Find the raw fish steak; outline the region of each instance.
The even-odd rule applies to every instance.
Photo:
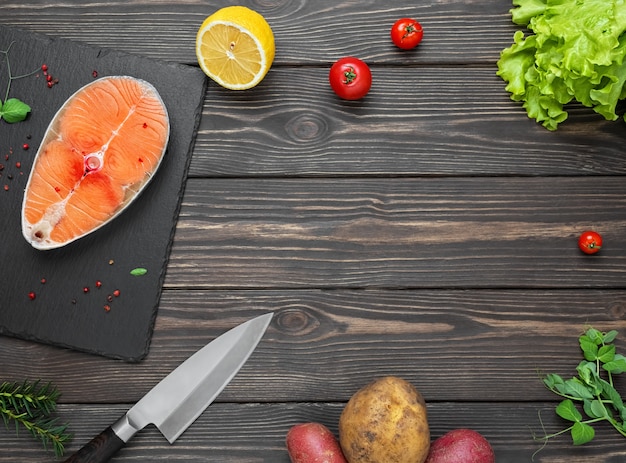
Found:
[[[170,129],[167,110],[157,90],[147,81],[127,76],[113,76],[99,79],[81,88],[68,99],[56,114],[48,127],[35,158],[25,191],[22,207],[22,232],[25,238],[34,248],[44,250],[62,247],[100,228],[118,216],[144,189],[157,170],[166,151]]]

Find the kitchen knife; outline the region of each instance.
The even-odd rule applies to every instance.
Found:
[[[105,463],[139,431],[149,424],[154,424],[171,444],[185,431],[219,394],[245,363],[254,350],[264,334],[274,314],[269,313],[250,320],[234,328],[215,339],[190,357],[156,385],[138,402],[116,422],[66,460],[65,463]]]

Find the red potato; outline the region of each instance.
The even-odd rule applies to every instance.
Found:
[[[431,445],[429,454],[425,463],[495,463],[495,457],[493,449],[487,440],[480,434],[474,430],[466,429],[457,429],[451,431],[434,441]]]
[[[332,432],[325,426],[319,423],[312,422],[295,425],[290,429],[287,435],[286,440],[287,449],[292,463],[347,463],[337,440]]]

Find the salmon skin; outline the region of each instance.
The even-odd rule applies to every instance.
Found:
[[[115,218],[143,191],[158,168],[165,154],[169,138],[170,126],[167,110],[157,90],[147,81],[127,76],[112,76],[101,78],[81,88],[66,101],[50,122],[35,158],[25,190],[22,207],[22,233],[27,242],[37,249],[46,250],[62,247],[100,228]]]

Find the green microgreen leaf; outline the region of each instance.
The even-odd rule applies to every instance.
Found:
[[[590,402],[590,411],[592,412],[592,416],[590,417],[597,418],[604,418],[608,417],[606,408],[605,407],[600,400],[594,400]]]
[[[585,335],[586,337],[597,345],[601,345],[603,343],[604,337],[604,336],[601,331],[598,330],[593,328],[590,328],[586,331]]]
[[[601,418],[603,412],[599,415],[597,414],[596,409],[592,405],[594,401],[587,400],[583,400],[583,409],[585,413],[589,418],[594,419]]]
[[[595,431],[593,427],[588,424],[581,422],[577,422],[572,426],[571,433],[572,438],[574,445],[581,445],[589,442],[593,439],[595,435]]]
[[[614,375],[626,372],[626,356],[617,353],[614,341],[618,335],[615,330],[603,332],[594,328],[588,328],[584,334],[578,338],[579,344],[584,360],[580,361],[576,368],[578,376],[565,380],[557,373],[549,373],[543,379],[544,386],[564,399],[556,407],[556,414],[571,424],[561,431],[551,434],[545,434],[541,439],[544,446],[547,441],[566,432],[570,432],[574,445],[581,445],[593,440],[595,436],[594,424],[604,421],[608,423],[618,432],[626,438],[626,407],[620,394],[613,384]],[[580,406],[585,415],[584,419],[578,406]]]
[[[36,73],[38,69],[26,74],[15,76],[12,74],[11,65],[9,57],[9,53],[11,48],[15,42],[11,42],[6,50],[0,50],[6,63],[8,78],[4,99],[4,103],[0,99],[0,120],[3,119],[9,123],[16,123],[24,120],[31,111],[31,107],[19,99],[15,98],[9,98],[9,94],[12,82],[15,80],[30,76]]]
[[[577,368],[580,380],[587,388],[592,395],[595,396],[601,393],[603,389],[603,380],[599,375],[597,369],[597,364],[593,362],[582,361]]]
[[[613,361],[615,356],[615,346],[611,344],[607,345],[605,345],[600,348],[598,352],[598,360],[603,363],[605,363]]]
[[[561,376],[557,375],[559,374],[550,373],[545,377],[543,381],[546,386],[551,390],[555,389],[556,386],[564,383],[564,381]]]
[[[142,268],[138,267],[140,268],[136,268],[130,271],[130,274],[134,276],[142,276],[146,274],[147,274],[148,270],[146,268]]]
[[[582,420],[582,416],[578,410],[570,399],[564,399],[556,408],[556,413],[562,418],[568,421],[577,422]]]
[[[619,354],[616,354],[613,360],[603,364],[603,369],[610,373],[615,374],[620,374],[626,372],[626,358]]]
[[[612,406],[614,407],[617,412],[621,413],[625,408],[622,397],[616,389],[608,382],[603,382],[603,398],[609,401]]]
[[[16,98],[7,99],[3,105],[0,101],[0,119],[4,119],[7,123],[13,123],[23,121],[31,110],[31,107],[20,100]]]
[[[604,343],[612,343],[615,339],[617,337],[618,333],[616,330],[612,330],[604,334]]]
[[[579,343],[584,355],[584,358],[589,361],[595,361],[597,358],[599,348],[597,344],[587,337],[583,336],[580,340]]]
[[[589,384],[593,381],[594,377],[594,373],[596,369],[596,366],[594,362],[589,362],[583,361],[578,365],[577,370],[580,378],[585,384]]]
[[[574,398],[579,399],[589,399],[593,398],[593,394],[585,384],[578,378],[573,378],[565,381],[563,389],[563,393]]]

